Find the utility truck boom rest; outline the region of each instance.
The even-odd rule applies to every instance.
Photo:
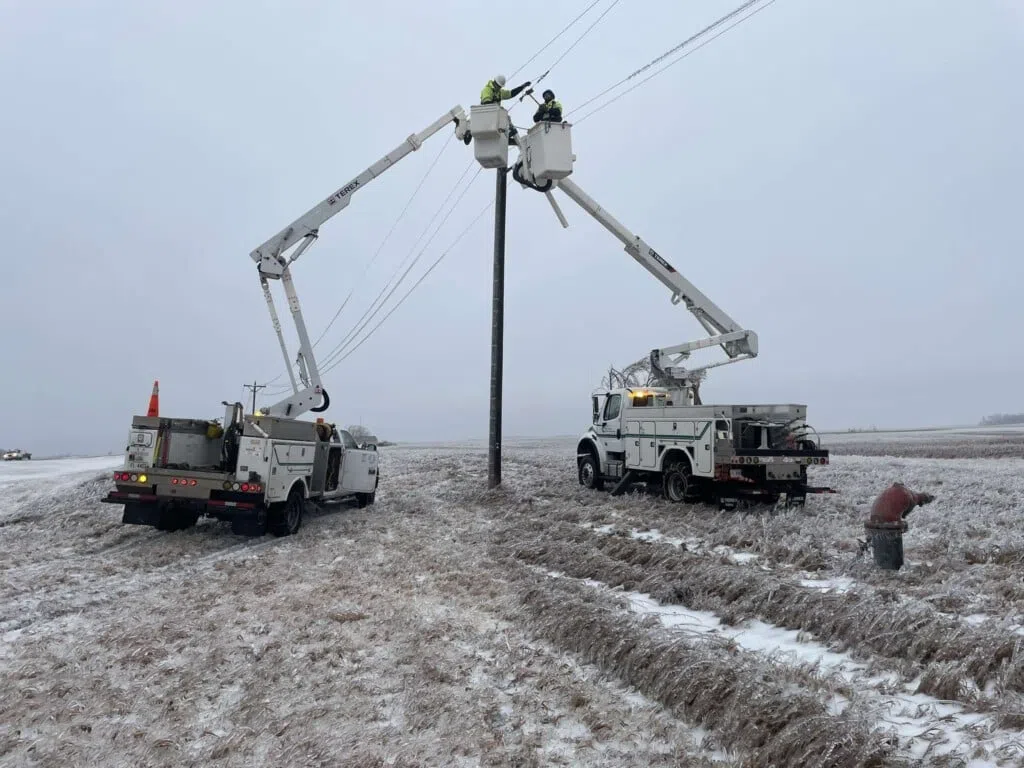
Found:
[[[260,535],[268,530],[276,535],[292,535],[300,528],[305,501],[328,502],[354,498],[361,507],[374,502],[379,480],[377,447],[357,444],[351,434],[319,419],[314,423],[297,418],[307,412],[321,413],[329,406],[302,313],[290,267],[316,239],[323,224],[348,206],[353,195],[450,123],[454,123],[456,138],[464,138],[467,120],[461,107],[455,107],[418,134],[414,135],[251,252],[291,383],[292,394],[259,413],[245,415],[241,403],[223,403],[226,408],[223,425],[215,420],[134,416],[122,468],[114,473],[115,488],[102,501],[124,505],[122,522],[173,530],[193,526],[201,515],[230,520],[236,533]],[[295,376],[270,288],[270,280],[282,281],[299,342]]]
[[[627,253],[671,291],[671,303],[686,306],[709,336],[651,350],[649,357],[652,386],[607,388],[592,393],[592,424],[577,442],[578,482],[596,490],[613,481],[619,494],[635,484],[656,485],[673,501],[707,500],[733,507],[742,496],[775,502],[785,493],[787,500],[803,503],[808,493],[831,491],[808,485],[807,467],[828,463],[828,451],[821,448],[806,421],[806,405],[792,404],[707,405],[700,402],[699,385],[710,368],[757,357],[757,335],[741,326],[683,276],[645,240],[629,230],[570,179],[576,157],[572,152],[571,123],[542,122],[510,139],[508,113],[499,105],[472,106],[469,127],[477,161],[485,168],[507,169],[510,144],[519,150],[519,158],[511,166],[512,177],[522,186],[544,193],[564,228],[569,225],[551,192],[557,188],[622,242]],[[718,346],[725,354],[725,359],[690,368],[683,365],[694,352]]]

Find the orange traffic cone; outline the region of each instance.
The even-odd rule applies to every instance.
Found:
[[[159,417],[159,395],[158,380],[153,382],[154,383],[148,407],[147,417]]]

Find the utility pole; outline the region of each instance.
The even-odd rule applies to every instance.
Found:
[[[268,386],[266,384],[262,385],[257,384],[254,380],[253,384],[246,384],[242,386],[246,389],[250,389],[252,392],[252,414],[255,415],[256,407],[256,395],[257,391],[265,388]]]
[[[501,484],[502,395],[503,359],[503,312],[507,177],[508,167],[496,168],[496,190],[492,300],[492,324],[488,468],[488,488],[494,488]]]

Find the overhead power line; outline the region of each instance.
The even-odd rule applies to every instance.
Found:
[[[361,274],[353,283],[348,294],[342,302],[330,321],[313,344],[314,349],[317,346],[333,325],[353,295],[358,284],[375,261],[381,252],[384,246],[406,214],[413,201],[436,166],[450,142],[444,142],[441,146],[439,151],[417,186],[369,261],[368,261]]]
[[[410,295],[426,278],[450,252],[481,219],[494,204],[493,200],[486,205],[449,245],[401,298],[395,306],[351,349],[342,357],[323,370],[322,374],[327,372],[341,363],[357,350],[380,326],[385,321],[401,306]]]
[[[663,61],[713,30],[724,24],[763,0],[748,0],[735,9],[654,59],[616,83],[578,105],[574,110],[574,115],[585,107]],[[704,46],[739,24],[773,4],[777,0],[767,0],[763,5],[688,51],[664,67],[658,70],[623,92],[573,122],[577,124],[586,118],[607,106]]]
[[[578,15],[553,37],[540,49],[518,68],[509,75],[509,78],[515,77],[516,74],[521,71],[541,54],[545,50],[562,36],[569,29],[592,9],[602,1],[600,0],[594,0]]]
[[[433,225],[449,200],[458,188],[465,176],[475,163],[474,159],[467,167],[423,231],[414,243],[409,253],[371,304],[352,328],[324,359],[323,363],[328,363],[340,353],[351,341],[379,312],[387,300],[402,283],[410,271],[420,259],[427,248],[459,203],[477,175],[464,187],[462,192],[429,239],[392,287],[392,281],[415,251],[416,246]],[[483,169],[478,168],[477,174]]]
[[[621,0],[614,0],[598,17],[548,68],[548,69],[532,83],[535,85],[542,81],[592,30],[618,3]]]

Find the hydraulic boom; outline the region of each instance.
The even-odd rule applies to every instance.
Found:
[[[323,386],[289,268],[315,240],[322,225],[349,205],[354,194],[410,153],[419,149],[425,141],[453,121],[456,138],[463,139],[469,126],[463,108],[457,105],[421,132],[410,136],[393,150],[250,253],[257,266],[261,285],[290,378],[292,394],[264,410],[264,415],[295,418],[308,411],[321,412],[329,406],[329,398]],[[278,279],[282,282],[296,329],[300,348],[296,361],[299,377],[298,382],[292,366],[268,281]]]
[[[711,336],[707,338],[653,350],[651,351],[652,370],[676,384],[689,383],[700,373],[710,368],[757,356],[757,335],[752,331],[743,329],[731,318],[640,237],[629,230],[567,177],[554,181],[556,186],[620,240],[624,244],[626,252],[672,291],[671,300],[673,304],[683,303]],[[720,345],[730,359],[688,369],[678,365],[695,350]]]
[[[567,177],[572,174],[575,156],[572,152],[570,123],[536,123],[525,135],[507,136],[508,116],[499,108],[496,116],[494,106],[478,107],[471,108],[472,136],[475,142],[475,155],[483,167],[504,167],[507,162],[507,147],[510,143],[519,149],[519,159],[512,166],[512,177],[523,186],[545,193],[564,228],[569,225],[551,193],[555,186],[622,242],[627,253],[670,289],[673,304],[683,303],[711,336],[706,338],[652,350],[650,356],[652,372],[665,385],[695,390],[706,369],[757,356],[757,335],[752,331],[744,329],[681,274],[664,258],[640,237],[632,232]],[[726,353],[727,359],[687,369],[681,365],[694,351],[718,345]]]

